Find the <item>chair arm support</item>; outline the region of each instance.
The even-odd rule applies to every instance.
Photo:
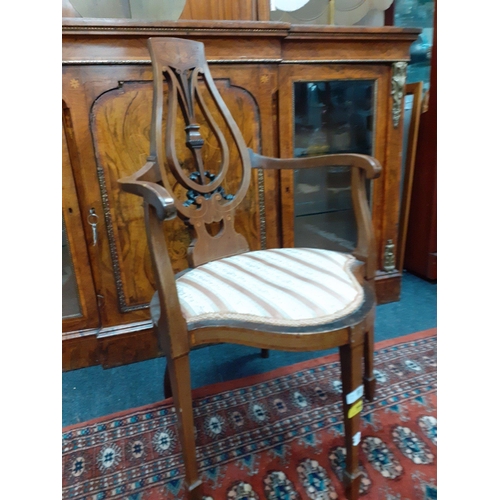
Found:
[[[148,161],[141,169],[131,176],[118,180],[122,190],[129,193],[141,196],[145,202],[155,208],[157,216],[160,220],[168,220],[176,217],[176,210],[174,201],[165,188],[158,183],[160,179],[156,172],[156,163],[152,161]]]
[[[376,260],[376,244],[372,221],[372,217],[368,202],[366,187],[366,180],[367,176],[364,170],[357,169],[352,169],[351,174],[351,193],[354,212],[358,234],[357,241],[357,245],[353,253],[357,258],[366,263],[365,272],[365,279],[370,280],[375,277],[377,263]]]
[[[357,245],[352,254],[365,263],[365,277],[368,281],[374,278],[376,270],[376,246],[374,233],[372,225],[371,214],[367,199],[365,179],[374,179],[380,176],[382,168],[378,160],[368,155],[354,154],[335,154],[301,158],[285,159],[279,159],[261,156],[248,149],[252,168],[273,169],[298,169],[331,166],[345,166],[356,167],[351,169],[351,184],[353,208],[358,232]]]
[[[379,177],[382,170],[380,163],[374,158],[368,155],[356,154],[336,154],[297,158],[285,159],[281,159],[262,156],[255,153],[250,149],[249,150],[252,168],[272,169],[296,169],[311,168],[327,166],[352,166],[364,170],[367,178],[372,179]]]

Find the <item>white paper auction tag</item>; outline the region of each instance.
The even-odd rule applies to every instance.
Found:
[[[361,437],[361,433],[359,430],[353,437],[353,446],[357,446],[360,442]]]
[[[361,385],[353,391],[346,395],[346,403],[349,404],[353,403],[355,401],[363,396],[364,391],[364,387],[365,386]]]

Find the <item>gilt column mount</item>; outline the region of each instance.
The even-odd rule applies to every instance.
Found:
[[[399,61],[392,64],[392,74],[391,93],[393,102],[392,109],[393,125],[396,129],[399,125],[402,109],[407,69],[408,63]]]

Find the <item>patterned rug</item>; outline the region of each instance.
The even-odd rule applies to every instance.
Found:
[[[279,369],[269,373],[198,389],[193,392],[198,458],[207,500],[331,500],[343,498],[343,487],[340,480],[344,459],[340,367],[337,354]],[[407,500],[437,498],[436,474],[437,436],[436,403],[436,329],[376,344],[375,365],[378,386],[374,403],[365,402],[362,413],[361,468],[363,475],[361,490],[364,499]],[[176,416],[170,399],[162,402],[63,429],[63,499],[98,500],[109,499],[152,500],[185,498],[182,484],[183,468],[176,430]]]

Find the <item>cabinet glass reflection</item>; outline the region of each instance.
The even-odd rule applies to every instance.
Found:
[[[66,234],[66,230],[63,222],[62,235],[62,317],[64,318],[80,316],[81,314],[77,284],[69,246]]]
[[[375,82],[370,80],[329,80],[331,81],[294,82],[294,157],[300,157],[339,153],[348,153],[373,154],[374,112],[374,100]],[[327,248],[340,251],[351,250],[355,247],[357,239],[354,214],[351,198],[349,167],[325,167],[321,168],[295,171],[295,247],[309,246]]]

